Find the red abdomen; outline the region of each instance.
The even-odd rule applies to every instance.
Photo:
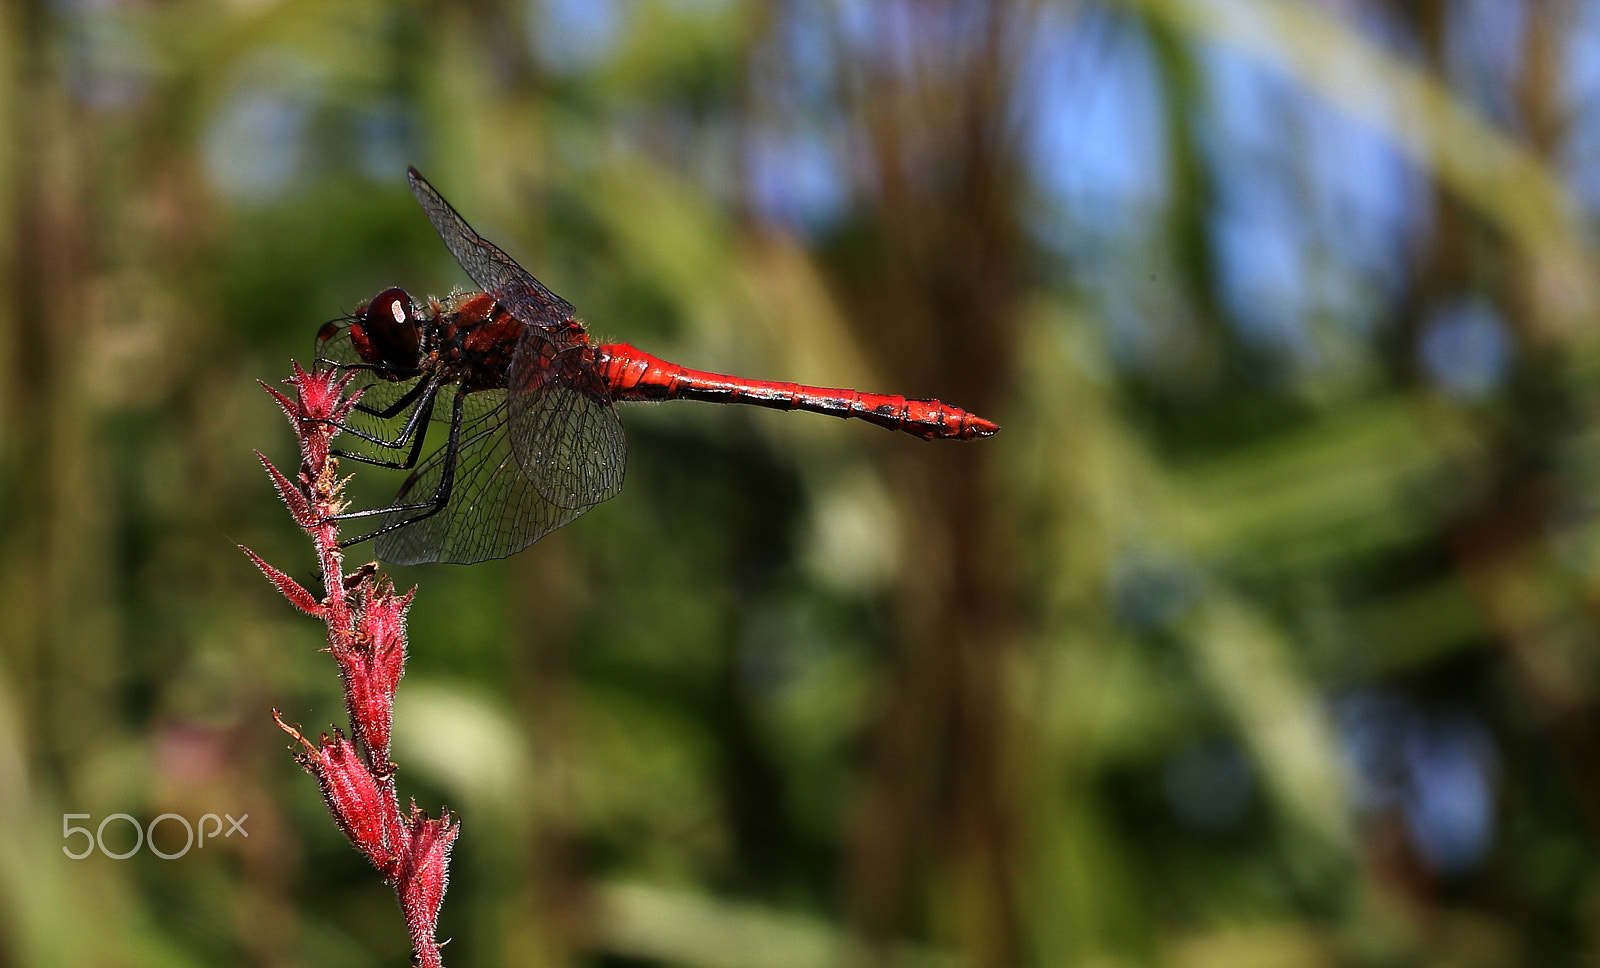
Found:
[[[611,344],[595,347],[595,361],[615,401],[651,401],[685,399],[752,405],[784,410],[801,410],[863,420],[888,429],[909,433],[924,439],[968,439],[991,436],[1000,429],[995,423],[939,401],[770,381],[752,380],[689,369],[660,359],[627,344]]]

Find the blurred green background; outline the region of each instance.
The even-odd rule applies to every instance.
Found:
[[[1600,351],[1593,223],[1600,210],[1600,7],[1556,0],[1137,0],[1104,4],[978,0],[537,0],[502,2],[6,0],[0,10],[0,882],[0,965],[401,965],[409,955],[394,898],[338,833],[268,710],[317,732],[344,718],[319,624],[294,612],[233,546],[241,542],[307,582],[314,562],[250,451],[293,466],[292,435],[260,387],[310,357],[316,327],[391,284],[440,295],[466,283],[405,188],[413,162],[482,230],[578,307],[596,333],[702,369],[941,398],[1000,422],[990,441],[932,444],[825,417],[683,403],[625,409],[631,452],[624,493],[510,561],[396,571],[419,588],[395,734],[401,796],[464,818],[440,930],[452,966],[1203,966],[1594,965],[1600,946]],[[247,831],[172,859],[63,856],[63,814],[134,817],[248,815]],[[370,506],[393,494],[399,475],[359,468],[353,494]],[[103,830],[109,851],[134,845],[119,819]]]

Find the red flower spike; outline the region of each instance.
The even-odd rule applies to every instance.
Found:
[[[401,898],[418,963],[423,967],[441,965],[439,946],[434,939],[438,915],[448,884],[448,861],[453,844],[459,832],[459,823],[452,823],[448,811],[438,820],[431,820],[413,803],[407,829],[407,844],[401,859],[401,868],[397,891]]]
[[[316,517],[312,512],[309,501],[299,486],[292,482],[275,467],[264,455],[257,451],[256,455],[268,472],[281,498],[289,508],[292,517],[302,528],[307,530],[316,524]]]
[[[307,467],[321,468],[328,464],[328,442],[338,431],[337,425],[346,418],[360,396],[359,391],[347,397],[343,394],[353,376],[353,372],[341,375],[336,370],[314,370],[308,373],[296,363],[292,367],[293,377],[285,382],[297,388],[296,399],[292,400],[273,388],[267,387],[291,421],[302,446],[302,452]]]
[[[347,705],[353,728],[369,754],[370,765],[376,770],[387,770],[394,695],[403,672],[405,653],[404,618],[413,593],[396,597],[391,583],[364,582],[358,589],[358,634],[353,643],[334,646],[333,651],[344,681]]]
[[[332,370],[306,372],[294,363],[294,377],[285,382],[296,387],[299,403],[298,412],[290,417],[302,422],[318,422],[327,427],[327,420],[341,425],[358,401],[361,391],[345,396],[345,391],[355,374],[351,372],[341,375]]]
[[[270,565],[245,546],[239,547],[290,602],[302,611],[316,617],[321,617],[325,610],[312,594],[287,575]]]
[[[395,873],[395,852],[388,836],[387,814],[394,811],[392,793],[387,795],[365,765],[355,746],[338,730],[332,739],[323,733],[315,746],[297,730],[284,723],[274,711],[274,717],[282,728],[302,744],[303,749],[295,759],[316,777],[330,812],[343,832],[377,869],[389,876]]]
[[[241,549],[297,608],[322,618],[327,627],[328,650],[338,662],[351,724],[349,739],[339,731],[312,744],[274,712],[276,722],[302,746],[295,758],[316,777],[328,808],[340,828],[395,889],[413,946],[413,962],[425,968],[442,968],[440,946],[433,936],[448,880],[448,858],[459,828],[448,815],[431,821],[413,803],[409,818],[402,818],[395,793],[394,766],[388,761],[395,691],[402,676],[406,650],[405,615],[415,591],[396,596],[393,585],[369,563],[345,575],[335,515],[344,509],[343,487],[330,446],[361,392],[344,395],[352,376],[330,371],[305,371],[297,365],[293,369],[294,398],[267,386],[289,419],[299,442],[302,465],[295,481],[261,458],[296,522],[313,539],[326,593],[322,600],[248,550]]]
[[[300,405],[280,391],[262,381],[257,382],[273,397],[292,424],[296,425],[297,432],[299,422],[303,419]]]
[[[302,419],[328,419],[342,423],[357,402],[358,394],[345,395],[345,391],[355,375],[354,371],[341,374],[335,369],[306,371],[297,363],[292,363],[293,376],[286,383],[295,387],[301,402]]]

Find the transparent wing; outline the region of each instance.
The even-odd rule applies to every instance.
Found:
[[[506,433],[508,413],[504,391],[472,393],[466,397],[461,436],[454,453],[446,444],[419,464],[398,493],[395,504],[423,503],[434,498],[446,467],[455,464],[455,481],[444,510],[377,537],[375,551],[380,560],[400,565],[436,562],[467,564],[511,555],[581,515],[588,507],[562,508],[546,500],[519,466]],[[399,523],[420,513],[396,511],[383,518],[385,525]]]
[[[509,374],[509,433],[516,458],[543,498],[554,506],[580,511],[615,496],[620,491],[626,466],[626,439],[622,425],[608,396],[592,385],[596,378],[588,371],[573,365],[567,373],[560,370],[563,356],[558,353],[553,364],[541,365],[549,354],[541,351],[538,331],[527,330],[514,355]]]
[[[459,263],[476,284],[488,292],[517,319],[526,325],[540,327],[558,326],[575,316],[575,308],[548,289],[500,249],[477,234],[458,213],[414,168],[409,168],[408,177],[411,188],[429,220]]]

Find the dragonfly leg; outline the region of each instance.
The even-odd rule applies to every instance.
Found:
[[[410,449],[403,459],[391,460],[338,450],[331,451],[332,456],[342,459],[389,469],[411,469],[416,465],[427,435],[427,429],[424,425],[411,442]]]
[[[420,512],[397,521],[392,521],[367,534],[341,541],[338,547],[342,549],[371,540],[439,513],[447,505],[453,489],[457,455],[459,451],[464,412],[465,389],[458,389],[453,402],[450,429],[439,483],[429,501],[413,503],[398,503],[382,508],[364,511],[349,512],[333,516],[329,520],[347,520],[415,511]]]
[[[382,409],[369,407],[359,402],[355,405],[354,409],[359,412],[382,419],[389,419],[400,413],[414,402],[420,394],[424,393],[431,381],[420,381],[388,407]]]
[[[333,450],[334,456],[383,467],[405,469],[415,466],[426,432],[428,419],[441,382],[437,376],[408,391],[402,401],[420,394],[422,398],[414,407],[399,435],[392,441],[340,424],[342,431],[360,439],[389,450],[399,450],[409,446],[410,452],[404,460],[394,461],[376,458],[341,450]],[[403,409],[403,404],[386,415],[377,411],[366,411],[379,416],[391,416]]]

